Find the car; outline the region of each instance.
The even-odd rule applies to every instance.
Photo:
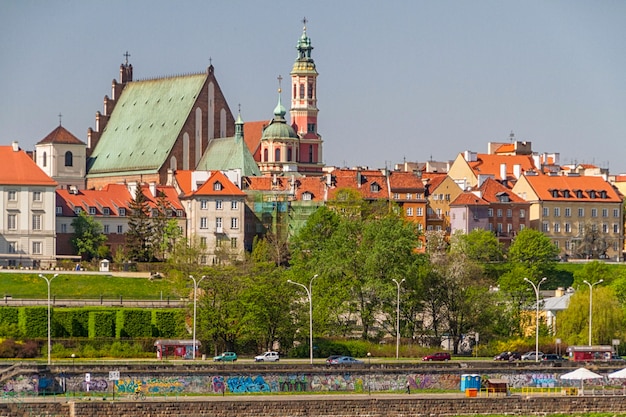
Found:
[[[223,353],[217,356],[213,357],[213,361],[222,362],[233,362],[237,360],[237,354],[234,352],[223,352]]]
[[[544,355],[544,353],[540,351],[539,352],[531,351],[529,352],[527,352],[521,356],[521,360],[541,360]],[[538,356],[536,356],[536,354],[537,352]]]
[[[340,357],[344,355],[331,355],[326,359],[326,363],[327,365],[331,365],[334,363],[331,363]]]
[[[564,357],[560,355],[556,354],[544,354],[542,358],[540,359],[543,361],[549,361],[558,362],[564,361],[568,360]]]
[[[520,360],[521,356],[518,352],[502,352],[494,357],[495,362],[496,361],[509,361]]]
[[[278,352],[273,351],[270,351],[266,352],[261,355],[255,356],[254,360],[256,361],[254,362],[274,362],[279,361],[280,357]]]
[[[354,365],[363,364],[364,362],[353,357],[349,356],[338,356],[330,361],[329,365],[348,365],[346,366]]]
[[[447,361],[451,360],[451,355],[447,352],[438,352],[433,354],[424,356],[422,359],[424,361]]]
[[[615,353],[613,353],[610,360],[613,361],[621,362],[625,362],[624,358]]]

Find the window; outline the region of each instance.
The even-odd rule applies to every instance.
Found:
[[[75,207],[74,209],[74,213],[78,215],[82,212],[82,208],[80,207]]]
[[[183,217],[184,215],[184,214],[183,210],[179,209],[177,209],[176,212],[176,216],[179,217]]]
[[[619,209],[613,209],[613,217],[617,218],[618,216],[619,218]]]
[[[302,200],[305,201],[311,201],[312,199],[312,194],[308,192],[306,192],[302,194]]]
[[[521,231],[525,229],[525,225],[524,224],[520,224],[520,231]]]
[[[548,217],[549,215],[549,208],[545,207],[543,209],[543,217]]]
[[[275,157],[274,161],[276,162],[280,162],[281,160],[281,153],[280,149],[275,149],[274,154],[275,152]]]
[[[117,233],[119,234],[123,234],[123,225],[118,225],[117,228]]]
[[[549,232],[549,223],[547,222],[543,222],[542,225],[542,232]]]
[[[497,209],[497,217],[500,218],[501,218],[503,213],[502,210],[503,209]]]
[[[569,240],[565,242],[565,249],[569,251],[571,249],[571,245],[572,246],[570,241]]]
[[[41,255],[42,253],[42,242],[38,241],[34,241],[33,243],[32,241],[32,253],[37,255]]]
[[[370,191],[373,192],[378,192],[380,191],[380,187],[379,184],[376,183],[372,183],[370,186]]]
[[[57,206],[56,209],[56,213],[57,215],[61,215],[62,213],[62,208],[61,206]]]
[[[596,208],[592,208],[591,211],[591,217],[597,217],[598,213],[597,209]]]
[[[307,95],[309,99],[312,99],[313,97],[313,84],[314,83],[310,82],[308,84],[308,95]]]
[[[412,207],[408,207],[406,210],[406,215],[409,217],[413,216],[413,209]]]
[[[602,217],[604,217],[604,218],[608,217],[608,209],[604,208],[602,210]]]
[[[416,216],[423,216],[423,209],[422,207],[418,207],[416,210]]]
[[[200,240],[200,247],[204,249],[205,248],[207,247],[207,238],[205,237],[201,237]]]
[[[393,196],[394,199],[397,200],[399,199],[399,193],[394,193]]]
[[[13,254],[17,253],[16,244],[16,242],[8,242],[8,252],[9,254]]]
[[[200,263],[204,265],[207,264],[207,256],[205,255],[201,255],[200,259]]]
[[[417,227],[418,231],[421,231],[419,232],[423,231],[423,225],[420,223],[418,223]]]
[[[434,201],[437,201],[438,200],[438,196],[437,194],[433,194],[432,197]]]
[[[513,229],[513,225],[511,224],[507,224],[507,233],[510,234],[511,234]]]
[[[578,217],[583,217],[585,216],[584,212],[584,208],[579,208],[578,211]]]
[[[42,216],[39,214],[33,214],[32,217],[32,229],[35,230],[41,230],[42,226],[41,224]]]
[[[411,193],[407,193],[406,195],[406,199],[409,200],[413,199],[412,198],[412,194]],[[436,195],[435,198],[436,200]]]
[[[603,233],[608,233],[609,229],[609,227],[607,223],[603,223],[602,225],[602,229]]]
[[[507,209],[506,216],[507,218],[511,218],[512,216],[512,209]]]
[[[109,234],[110,232],[110,226],[107,224],[106,223],[103,227],[103,230],[104,234]]]
[[[119,216],[124,217],[126,216],[126,209],[124,208],[120,208],[119,211]]]
[[[440,218],[441,218],[442,214],[442,209],[438,208],[436,211],[437,217]]]
[[[223,227],[222,223],[222,219],[221,217],[217,217],[216,220],[216,230],[218,233],[222,233],[222,227]]]
[[[569,207],[564,209],[564,216],[567,217],[571,217],[571,207],[570,209]]]
[[[439,194],[439,200],[442,201],[444,200],[444,195],[443,194]]]
[[[94,207],[89,207],[89,214],[91,215],[95,215],[96,213],[96,208]]]
[[[65,165],[66,167],[70,167],[73,166],[73,156],[72,152],[68,151],[65,154]]]
[[[525,209],[520,209],[519,212],[519,217],[521,218],[525,218]]]
[[[42,166],[45,167],[47,166],[47,153],[45,152],[43,152],[42,159]]]
[[[559,233],[560,231],[560,223],[556,222],[555,222],[553,226],[553,230],[555,233]]]
[[[440,225],[436,225],[435,227],[435,231],[442,231],[442,226]]]
[[[230,228],[233,229],[237,229],[238,227],[238,219],[239,218],[233,217],[231,219],[231,224]]]
[[[500,223],[498,223],[496,229],[498,234],[501,234],[503,229],[502,228],[502,224]]]
[[[237,238],[231,238],[230,243],[231,241],[231,248],[237,248]]]
[[[206,229],[208,228],[207,223],[207,217],[201,217],[200,220],[200,229]]]
[[[308,154],[309,162],[313,163],[311,162],[315,161],[313,159],[313,153],[314,149],[313,145],[309,145],[308,150]]]
[[[42,193],[39,191],[34,191],[33,194],[33,201],[39,202],[42,201]]]
[[[493,216],[493,210],[492,208],[488,208],[488,217],[492,218]]]
[[[560,217],[560,207],[554,207],[553,211],[554,215],[554,217]]]
[[[17,192],[14,190],[9,190],[8,193],[8,200],[11,201],[17,201]]]
[[[237,210],[238,208],[238,201],[234,200],[232,201],[231,202],[231,210]]]
[[[300,99],[304,99],[305,97],[305,87],[303,83],[300,84],[299,93]]]
[[[104,207],[103,209],[103,213],[105,216],[109,216],[110,214],[110,208],[108,207]]]
[[[208,207],[208,201],[204,199],[203,199],[201,200],[200,201],[200,209],[206,210]]]
[[[223,188],[221,183],[217,181],[213,184],[213,190],[216,191],[221,191],[222,189]]]
[[[445,200],[448,201],[450,201],[451,198],[450,194],[446,194],[445,196]]]
[[[61,223],[61,233],[67,233],[67,224],[63,223],[62,225]]]
[[[566,223],[564,224],[565,232],[567,233],[571,233],[571,225],[570,223]]]
[[[619,225],[617,224],[613,224],[613,233],[619,233]]]

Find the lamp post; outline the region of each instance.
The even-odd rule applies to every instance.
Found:
[[[528,282],[533,288],[535,292],[536,296],[536,338],[535,361],[538,362],[539,360],[538,354],[539,332],[539,289],[541,284],[547,280],[547,278],[543,277],[536,286],[532,281],[531,282],[528,278],[524,278],[524,281]]]
[[[588,280],[583,280],[583,282],[589,286],[590,293],[589,296],[589,328],[588,343],[590,347],[592,344],[592,300],[593,302],[592,296],[593,286],[594,286],[603,282],[603,279],[600,279],[600,280],[592,284],[587,281]]]
[[[295,282],[289,279],[287,282],[304,288],[307,294],[309,303],[309,317],[310,347],[310,363],[313,364],[313,342],[312,309],[312,284],[313,280],[317,278],[319,274],[315,274],[311,279],[308,287],[300,283]]]
[[[399,282],[395,279],[392,278],[392,281],[397,285],[397,289],[396,322],[396,358],[398,361],[399,357],[400,334],[400,290],[401,284],[405,282],[404,278]]]
[[[198,286],[202,280],[206,278],[206,276],[202,276],[197,282],[194,276],[193,278],[190,274],[189,278],[193,281],[194,287],[194,293],[193,316],[193,346],[192,348],[193,352],[192,359],[195,360],[196,356],[196,320],[197,298],[197,292]]]
[[[38,275],[45,280],[47,284],[47,312],[48,316],[47,331],[47,339],[48,337],[47,346],[47,362],[49,366],[51,363],[51,316],[50,287],[51,281],[59,275],[55,274],[49,278],[41,274]]]

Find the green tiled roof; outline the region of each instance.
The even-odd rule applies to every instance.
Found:
[[[198,165],[198,170],[216,170],[223,171],[233,169],[241,169],[241,176],[260,176],[261,174],[257,165],[244,142],[241,138],[233,137],[228,138],[220,138],[211,140],[208,147]]]
[[[207,77],[206,73],[190,75],[131,82],[126,85],[116,105],[97,145],[89,160],[88,176],[101,176],[107,172],[140,171],[156,172],[165,162],[183,126],[187,119]]]

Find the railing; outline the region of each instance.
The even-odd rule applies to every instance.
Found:
[[[51,302],[52,307],[70,307],[93,306],[117,306],[134,307],[157,308],[180,308],[188,305],[189,301],[182,299],[172,300],[168,298],[161,300],[131,300],[121,297],[112,299],[111,298],[89,299],[62,299],[54,298]],[[5,297],[0,299],[0,305],[9,306],[26,306],[47,305],[47,299],[32,299]]]

